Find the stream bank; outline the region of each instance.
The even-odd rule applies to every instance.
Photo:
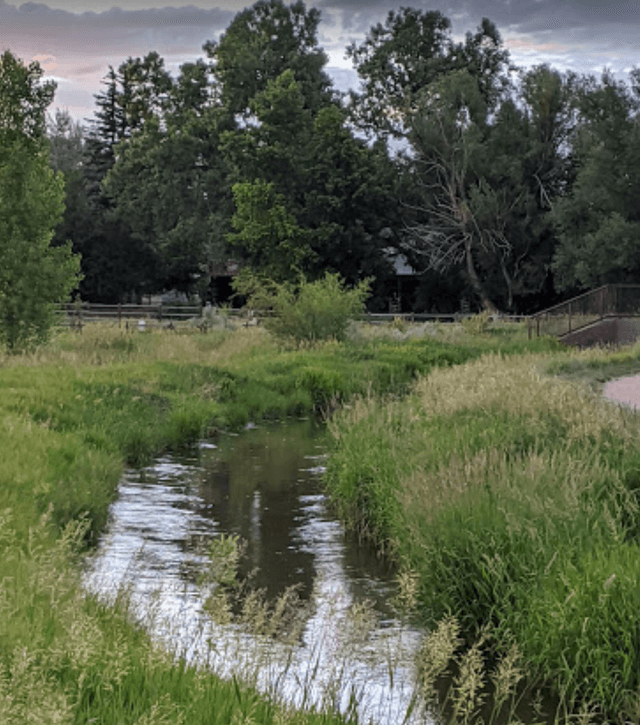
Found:
[[[237,435],[223,434],[185,453],[160,456],[151,466],[126,472],[110,511],[109,524],[86,568],[85,587],[108,601],[119,591],[126,590],[136,615],[150,635],[194,665],[206,666],[221,676],[253,683],[272,698],[297,707],[332,709],[357,715],[361,723],[425,723],[419,707],[405,720],[416,696],[415,661],[423,633],[399,618],[392,604],[396,595],[395,572],[381,559],[347,533],[331,511],[321,483],[326,457],[326,437],[320,424],[308,420],[254,427]],[[210,548],[227,537],[241,537],[243,554],[237,573],[240,581],[249,578],[250,588],[239,602],[241,609],[257,590],[270,607],[293,586],[296,592],[300,634],[294,643],[263,636],[245,616],[221,617],[207,608],[208,590],[201,580],[211,565]]]

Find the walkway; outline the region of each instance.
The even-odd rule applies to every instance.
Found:
[[[640,375],[635,375],[609,381],[604,385],[603,392],[605,398],[609,400],[633,407],[640,410]]]

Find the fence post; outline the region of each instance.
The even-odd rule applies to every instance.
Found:
[[[119,301],[118,306],[118,323],[119,329],[121,326],[122,313],[121,308],[121,304]]]
[[[572,332],[572,304],[573,303],[569,302],[568,307],[568,332]]]

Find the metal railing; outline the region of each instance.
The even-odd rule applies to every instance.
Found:
[[[608,317],[633,316],[640,315],[640,284],[608,284],[600,287],[530,316],[528,320],[529,337],[547,335],[560,337],[579,330]]]

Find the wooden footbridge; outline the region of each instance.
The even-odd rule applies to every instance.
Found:
[[[563,343],[585,347],[598,344],[625,344],[634,342],[640,338],[640,284],[611,284],[605,285],[528,317],[529,337],[545,335],[557,336]]]

